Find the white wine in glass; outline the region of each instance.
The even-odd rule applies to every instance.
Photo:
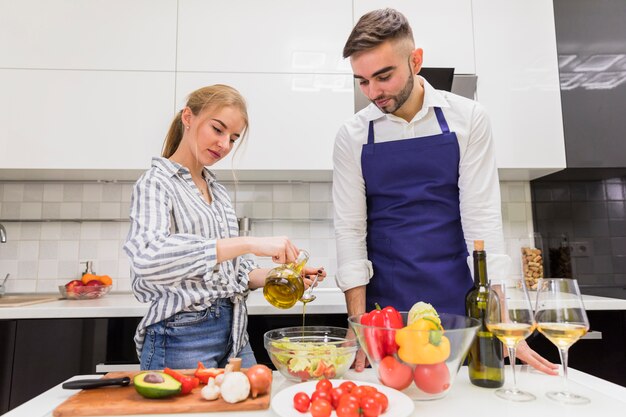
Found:
[[[516,348],[520,342],[527,338],[534,331],[535,327],[533,312],[526,287],[523,279],[509,279],[505,280],[491,280],[489,286],[489,292],[487,300],[487,311],[485,322],[488,329],[493,334],[507,347],[513,376],[513,386],[509,388],[502,388],[495,391],[496,395],[507,400],[522,402],[534,400],[536,397],[532,394],[517,388],[516,370],[515,366]]]
[[[535,316],[538,330],[558,348],[563,368],[563,390],[546,392],[548,398],[566,404],[586,404],[591,401],[583,396],[570,392],[568,388],[567,373],[568,349],[572,345],[588,332],[589,324],[578,285],[576,279],[551,278],[539,280],[537,292],[537,303]]]

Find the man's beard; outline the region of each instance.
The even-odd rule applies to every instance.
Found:
[[[386,99],[390,99],[393,103],[393,107],[390,108],[389,105],[385,108],[379,108],[382,112],[387,114],[396,112],[408,99],[413,89],[414,85],[414,77],[411,73],[405,85],[401,91],[397,95],[386,97],[384,96],[378,97],[371,101],[376,105],[376,100]]]

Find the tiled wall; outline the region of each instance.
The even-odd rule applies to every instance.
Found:
[[[532,190],[536,227],[538,232],[554,238],[566,233],[570,243],[575,249],[572,253],[573,275],[582,284],[609,285],[626,284],[626,210],[625,206],[626,186],[626,177],[597,181],[533,181]],[[584,245],[586,257],[579,248]]]
[[[37,182],[0,182],[0,221],[7,230],[7,243],[0,245],[0,276],[10,272],[11,277],[7,284],[7,292],[57,292],[57,286],[80,276],[82,269],[80,261],[93,260],[95,272],[109,275],[114,278],[114,291],[122,292],[130,290],[128,259],[121,249],[128,230],[128,216],[132,184],[125,183]],[[310,249],[312,265],[323,265],[332,276],[336,270],[336,260],[332,213],[331,183],[302,182],[298,183],[251,183],[227,184],[239,215],[252,218],[252,236],[287,235],[300,247]],[[529,182],[507,182],[501,184],[505,237],[512,256],[517,255],[518,237],[526,237],[532,230],[532,223]],[[334,280],[328,279],[322,285],[330,288],[335,285]],[[262,266],[271,266],[271,261],[262,258],[259,262]]]

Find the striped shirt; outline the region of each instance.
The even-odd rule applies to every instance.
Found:
[[[229,298],[233,303],[234,310],[232,328],[233,349],[229,356],[236,356],[248,341],[246,300],[248,293],[249,272],[258,267],[252,260],[241,257],[217,263],[216,240],[239,236],[239,230],[236,215],[225,187],[217,182],[214,174],[205,168],[203,173],[212,197],[211,205],[205,201],[193,181],[189,169],[168,159],[158,157],[152,159],[152,166],[135,184],[131,202],[130,229],[124,249],[130,259],[132,286],[133,293],[139,301],[151,303],[148,311],[139,324],[134,338],[138,356],[140,356],[147,327],[183,311],[198,311],[208,308],[217,298]]]

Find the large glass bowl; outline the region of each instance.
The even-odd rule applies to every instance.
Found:
[[[390,341],[394,341],[398,329],[367,326],[361,323],[361,315],[348,317],[349,324],[356,334],[360,346],[364,351],[378,378],[382,384],[400,390],[414,400],[430,400],[444,397],[452,387],[459,369],[462,364],[479,326],[478,320],[459,315],[447,314],[440,314],[441,323],[444,329],[443,333],[430,330],[407,330],[406,338],[412,341],[406,349],[413,351],[431,348],[422,344],[423,341],[439,340],[443,337],[447,338],[450,347],[449,354],[445,359],[437,363],[425,364],[421,360],[411,363],[402,361],[397,352],[390,355],[386,354],[376,354],[372,345],[384,343],[391,347]],[[407,313],[402,311],[403,325],[407,325]]]
[[[290,327],[277,329],[269,331],[264,334],[264,345],[272,362],[278,371],[289,380],[299,382],[329,378],[341,378],[353,363],[358,347],[355,335],[349,329],[325,326],[306,326],[304,327]]]

